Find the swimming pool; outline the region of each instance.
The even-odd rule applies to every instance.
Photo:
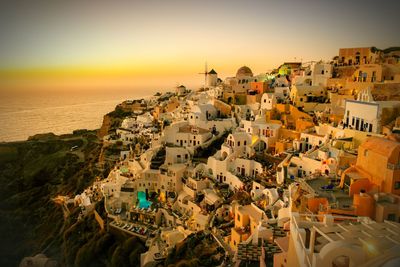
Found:
[[[146,197],[146,193],[142,191],[138,191],[139,207],[140,208],[145,208],[145,209],[149,208],[152,203],[152,202],[147,200]]]

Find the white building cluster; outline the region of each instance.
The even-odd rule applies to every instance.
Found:
[[[181,242],[192,233],[202,231],[210,233],[224,250],[224,264],[257,263],[261,266],[272,266],[267,262],[273,262],[274,266],[351,266],[364,263],[368,266],[400,261],[395,252],[399,245],[400,226],[398,222],[400,215],[400,153],[399,142],[390,137],[398,124],[400,101],[377,100],[370,86],[362,88],[355,93],[345,94],[332,84],[338,83],[338,73],[346,73],[336,62],[319,62],[304,63],[285,63],[271,73],[256,75],[246,66],[240,68],[235,75],[222,81],[214,70],[205,73],[205,86],[197,91],[191,91],[182,86],[177,87],[175,93],[167,93],[148,100],[147,108],[131,117],[125,118],[115,135],[104,138],[109,143],[121,141],[126,147],[115,167],[101,185],[107,212],[114,221],[111,226],[144,239],[149,250],[141,256],[141,266],[151,266],[163,261],[177,243]],[[360,157],[382,164],[388,169],[383,173],[373,164],[367,170]],[[382,205],[383,196],[393,205]],[[377,146],[384,147],[385,155],[379,152]],[[84,204],[87,200],[84,195],[80,195]],[[394,125],[389,130],[388,121]]]

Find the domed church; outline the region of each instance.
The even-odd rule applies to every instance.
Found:
[[[240,100],[239,103],[246,103],[246,95],[250,87],[251,82],[257,81],[257,77],[254,77],[252,70],[247,66],[241,66],[237,71],[235,76],[226,78],[225,82],[224,91],[224,97],[227,102],[232,103],[234,99]],[[238,103],[238,100],[233,102]]]
[[[236,74],[236,78],[239,78],[237,79],[244,77],[253,77],[253,74],[250,68],[246,66],[242,66],[242,67],[238,69]]]

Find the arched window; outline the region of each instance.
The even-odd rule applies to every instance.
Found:
[[[350,265],[350,260],[349,256],[342,255],[337,257],[332,261],[332,267],[349,267]]]

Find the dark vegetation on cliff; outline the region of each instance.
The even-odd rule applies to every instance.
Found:
[[[188,236],[185,240],[176,245],[165,261],[164,266],[170,267],[175,266],[185,267],[196,266],[217,266],[221,264],[223,260],[224,254],[224,250],[219,246],[211,235],[204,232],[198,232]]]
[[[0,266],[16,266],[24,256],[34,255],[38,253],[43,253],[61,262],[65,261],[69,265],[76,265],[70,258],[75,256],[74,248],[82,245],[83,241],[87,241],[86,248],[96,245],[98,249],[102,247],[101,243],[90,243],[91,239],[101,242],[109,242],[116,243],[106,233],[98,233],[99,227],[91,216],[75,225],[75,217],[80,210],[75,210],[65,222],[61,209],[51,199],[58,195],[68,195],[72,197],[91,184],[96,177],[105,177],[108,173],[110,168],[102,168],[98,166],[112,166],[112,164],[98,164],[99,155],[102,147],[94,131],[77,131],[73,134],[60,136],[49,134],[37,135],[24,142],[0,143],[0,234]],[[75,146],[79,147],[75,151],[70,149]],[[79,264],[78,255],[86,254],[82,252],[76,255]],[[64,238],[70,234],[70,238]]]
[[[61,256],[57,247],[60,240],[55,240],[60,234],[63,224],[63,215],[60,208],[55,205],[51,199],[59,194],[64,195],[73,195],[80,192],[92,182],[95,177],[103,175],[103,170],[97,168],[96,164],[101,146],[94,132],[84,131],[78,134],[66,135],[59,137],[52,134],[38,135],[24,142],[4,143],[0,144],[0,234],[1,238],[0,243],[0,266],[16,266],[22,257],[44,251],[48,254],[57,258]],[[73,146],[78,146],[77,151],[70,151]]]
[[[113,266],[117,267],[140,266],[140,254],[145,252],[145,247],[142,241],[137,238],[115,231],[110,230],[110,232],[100,230],[99,224],[94,219],[94,215],[90,214],[83,219],[77,222],[75,220],[78,215],[77,211],[71,215],[70,220],[66,223],[66,227],[62,237],[62,246],[63,258],[61,264],[63,266]],[[96,209],[102,218],[106,218],[103,201],[96,204]]]

